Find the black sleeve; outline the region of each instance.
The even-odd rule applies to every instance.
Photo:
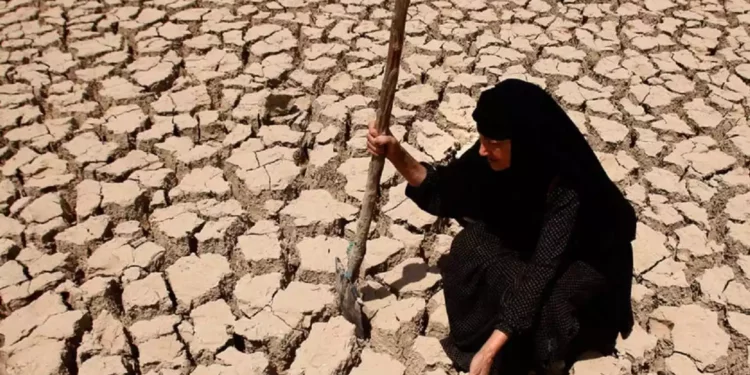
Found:
[[[503,307],[495,327],[509,336],[529,329],[540,307],[542,296],[551,281],[559,271],[572,232],[576,222],[579,204],[578,196],[574,190],[558,184],[548,195],[543,222],[536,248],[529,261],[526,268],[508,291],[503,302]]]
[[[478,154],[479,142],[477,141],[473,146],[456,159],[445,165],[437,165],[421,162],[427,169],[427,176],[419,186],[415,187],[407,184],[405,194],[421,209],[435,216],[453,218],[460,218],[467,215],[467,207],[471,205],[467,197],[472,197],[471,184],[467,183],[475,178],[472,174],[472,166]]]
[[[433,215],[443,217],[450,216],[453,210],[450,198],[444,196],[441,192],[440,184],[445,182],[440,180],[442,179],[438,170],[446,167],[434,166],[423,162],[421,163],[427,170],[427,175],[421,184],[416,187],[407,184],[406,191],[406,196],[416,203],[421,209]]]

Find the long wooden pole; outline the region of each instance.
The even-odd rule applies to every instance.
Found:
[[[385,70],[376,117],[376,127],[380,135],[388,131],[398,79],[399,69],[405,34],[405,25],[409,0],[396,0],[393,18],[391,22],[391,30],[388,53]],[[366,251],[366,244],[375,205],[379,192],[379,184],[385,161],[383,156],[373,156],[370,162],[365,191],[356,232],[351,251],[348,255],[347,277],[353,281],[357,279]]]

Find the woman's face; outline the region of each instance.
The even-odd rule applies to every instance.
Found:
[[[480,145],[479,154],[487,159],[492,170],[499,171],[504,170],[510,167],[511,159],[511,140],[493,140],[480,135],[479,141]]]

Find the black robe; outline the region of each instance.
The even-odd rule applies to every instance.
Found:
[[[602,351],[613,345],[618,333],[627,338],[633,324],[630,297],[632,270],[632,250],[630,243],[635,237],[635,211],[608,177],[587,142],[559,105],[540,87],[518,80],[506,80],[482,94],[474,114],[480,134],[495,139],[511,139],[511,167],[503,171],[493,171],[484,157],[479,156],[479,142],[447,166],[428,166],[428,176],[419,187],[408,186],[406,193],[418,206],[436,216],[455,218],[468,225],[454,240],[449,255],[440,262],[454,351],[447,352],[465,371],[472,355],[496,328],[511,336],[508,346],[501,351],[505,368],[539,367],[556,360],[565,359],[592,345]]]

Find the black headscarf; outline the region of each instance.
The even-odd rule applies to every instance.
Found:
[[[461,168],[468,175],[458,183],[472,184],[470,191],[481,210],[478,214],[486,221],[497,221],[521,240],[535,240],[544,212],[547,194],[553,183],[565,183],[576,191],[589,224],[606,236],[621,234],[625,237],[631,237],[635,224],[632,208],[605,172],[593,151],[577,127],[551,95],[537,85],[517,79],[506,79],[481,94],[473,116],[480,134],[488,138],[498,140],[511,139],[510,169],[498,172],[490,170],[487,160],[478,153],[479,146],[478,142],[460,158]],[[520,243],[524,248],[533,243]]]

